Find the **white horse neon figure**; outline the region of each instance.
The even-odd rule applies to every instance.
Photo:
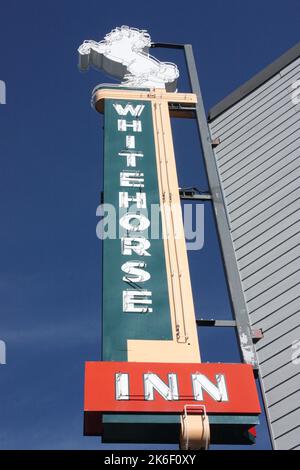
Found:
[[[167,91],[176,91],[177,78],[179,77],[179,72],[176,64],[165,62],[161,62],[149,54],[148,50],[151,44],[151,39],[149,34],[144,30],[140,30],[126,26],[122,26],[116,28],[106,35],[103,41],[98,42],[91,40],[84,41],[78,50],[79,54],[79,68],[83,71],[88,70],[89,66],[93,66],[97,69],[101,69],[105,72],[112,76],[124,80],[120,83],[128,87],[149,88],[166,88]]]

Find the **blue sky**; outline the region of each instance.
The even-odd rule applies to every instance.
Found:
[[[99,40],[114,27],[124,24],[149,30],[153,41],[192,43],[195,55],[207,110],[234,89],[299,41],[299,2],[291,0],[280,2],[265,0],[240,1],[226,0],[172,2],[153,0],[147,3],[134,0],[129,2],[90,0],[81,3],[68,1],[2,0],[0,7],[0,79],[7,83],[7,105],[0,105],[0,208],[1,220],[0,243],[0,338],[7,344],[7,364],[0,367],[0,449],[101,449],[99,438],[82,437],[83,369],[85,360],[98,360],[100,352],[101,261],[99,241],[96,237],[96,208],[100,199],[102,146],[101,119],[89,106],[90,92],[96,84],[109,80],[95,70],[83,75],[77,69],[77,48],[85,38]],[[205,206],[205,245],[202,251],[189,255],[196,309],[199,317],[232,318],[216,237],[209,206]],[[195,122],[178,121],[173,124],[180,185],[207,188],[200,150],[195,138]],[[206,332],[201,333],[203,359],[211,361],[238,361],[231,332]],[[259,428],[256,449],[270,447],[264,422]],[[183,61],[178,52],[160,51],[157,56],[177,63],[182,70]],[[183,72],[178,89],[187,90],[186,78]]]

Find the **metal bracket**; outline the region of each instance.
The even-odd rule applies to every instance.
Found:
[[[192,188],[179,188],[179,190],[180,198],[184,200],[201,200],[205,201],[208,200],[212,200],[212,195],[207,192],[201,191],[194,187],[190,187]]]
[[[224,320],[206,319],[198,319],[197,318],[196,323],[198,326],[207,326],[226,327],[235,327],[238,325],[237,324],[235,320]]]
[[[255,345],[259,340],[263,339],[264,335],[262,329],[253,329],[251,330],[252,336],[252,340]]]
[[[219,137],[216,138],[211,141],[212,147],[212,148],[216,148],[219,144],[220,146],[221,141]]]
[[[160,48],[175,49],[184,49],[184,44],[174,43],[153,42],[152,44],[151,42],[151,48],[156,48],[156,47]]]
[[[210,319],[206,319],[200,318],[202,319],[196,319],[196,322],[197,326],[212,327],[212,326],[217,327],[237,327],[237,323],[236,320],[222,320]],[[252,341],[255,344],[264,337],[262,329],[251,329],[251,333]]]
[[[192,47],[190,44],[185,44],[184,49],[185,55],[192,91],[197,97],[196,116],[204,160],[209,183],[213,196],[213,204],[215,216],[223,258],[229,290],[235,318],[237,324],[236,328],[238,336],[241,354],[243,362],[250,364],[255,368],[259,367],[254,345],[252,340],[250,323],[240,278],[235,254],[230,232],[224,201],[219,196],[222,192],[214,155],[212,146],[211,135],[209,130],[201,91]]]
[[[177,103],[169,102],[168,105],[169,110],[171,118],[172,117],[193,118],[193,120],[196,116],[196,108],[194,104],[188,105],[182,105],[181,103]]]
[[[210,438],[210,428],[209,421],[205,405],[199,405],[185,405],[183,414],[181,417],[181,422],[180,445],[181,450],[208,450],[209,446]]]
[[[187,44],[152,43],[150,47],[157,48],[178,49],[183,50],[187,67],[192,92],[197,96],[197,101],[195,114],[197,123],[204,161],[208,178],[209,185],[212,195],[212,201],[219,238],[221,246],[227,281],[236,322],[236,328],[240,349],[242,361],[252,365],[254,369],[258,367],[258,362],[255,348],[253,342],[249,318],[238,269],[237,263],[230,233],[225,205],[221,195],[222,191],[221,187],[213,150],[213,146],[218,144],[218,141],[212,141],[211,135],[209,130],[201,91],[192,46]],[[198,199],[203,200],[211,199],[211,195],[195,194],[186,197],[182,193],[182,199]]]

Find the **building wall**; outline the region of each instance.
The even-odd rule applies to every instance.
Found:
[[[264,336],[256,345],[262,382],[275,449],[300,449],[300,104],[296,104],[297,96],[296,80],[300,80],[300,59],[299,57],[262,85],[210,122],[212,138],[220,138],[221,142],[215,149],[215,156],[226,207],[230,229],[251,324],[254,328],[263,330]]]

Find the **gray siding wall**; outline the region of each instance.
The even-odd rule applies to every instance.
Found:
[[[300,76],[300,57],[279,73],[210,123],[211,138],[221,138],[221,144],[215,148],[215,155],[228,216],[230,229],[251,324],[255,328],[262,328],[265,337],[256,344],[264,392],[275,449],[300,449],[300,105],[293,104],[291,97],[293,91],[291,86]]]

